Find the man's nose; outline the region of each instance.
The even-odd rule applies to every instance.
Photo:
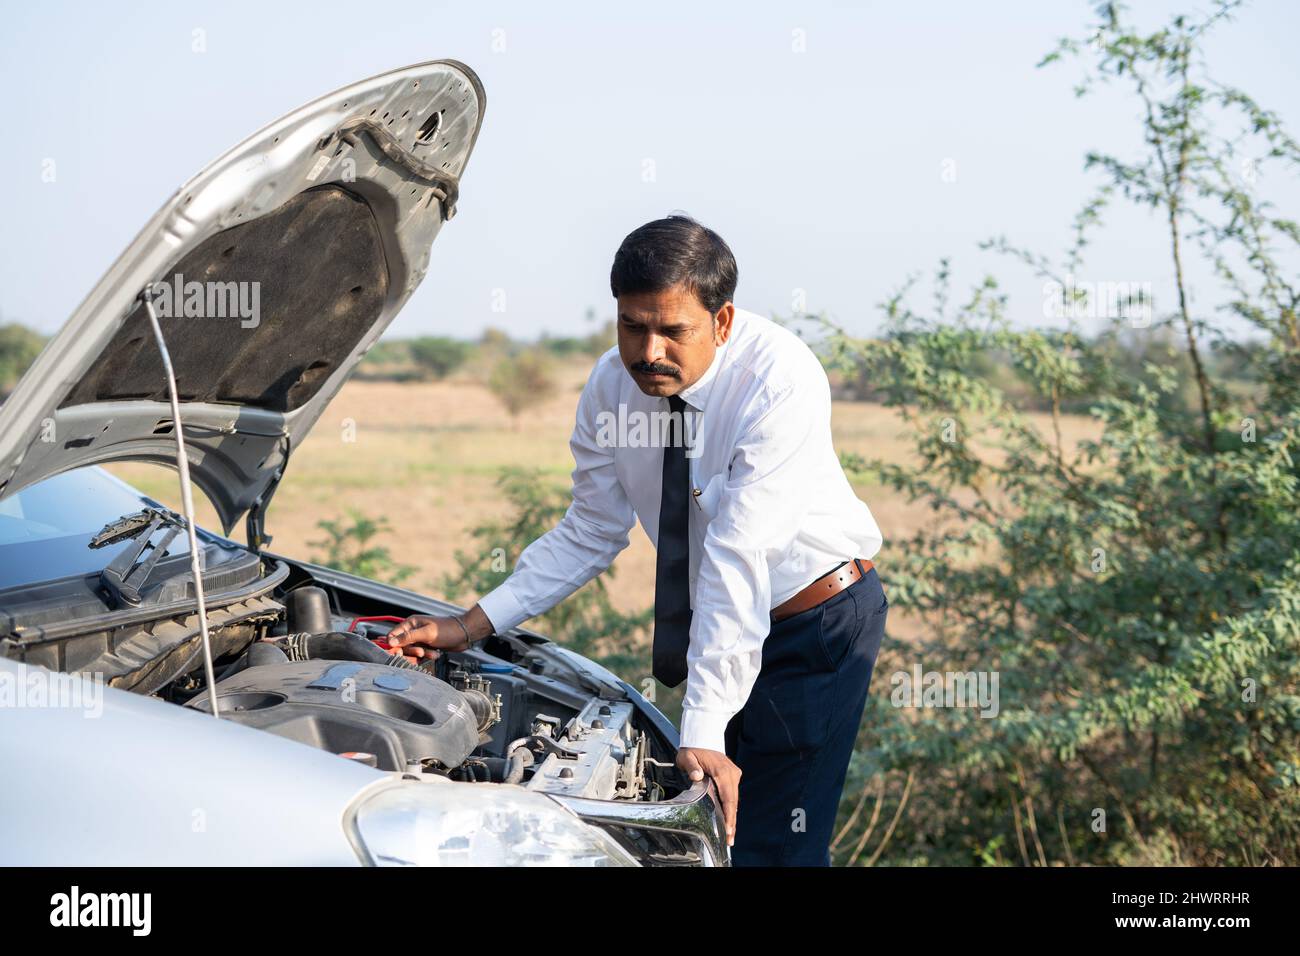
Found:
[[[641,359],[649,365],[665,364],[666,352],[666,338],[652,333],[647,333],[642,351]]]

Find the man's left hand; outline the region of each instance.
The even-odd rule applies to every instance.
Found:
[[[706,774],[714,780],[722,805],[729,848],[734,842],[738,801],[738,784],[743,771],[723,753],[711,750],[694,748],[683,748],[678,751],[676,765],[688,775],[692,781],[702,780]]]

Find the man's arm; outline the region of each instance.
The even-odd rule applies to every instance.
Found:
[[[464,629],[452,619],[416,615],[394,628],[389,637],[389,644],[405,648],[415,644],[450,650],[462,650],[469,642],[506,630],[548,610],[603,571],[629,543],[628,533],[636,518],[618,478],[614,462],[614,448],[600,444],[596,419],[601,404],[598,392],[602,377],[599,364],[587,381],[580,398],[569,445],[576,464],[572,474],[572,501],[558,525],[529,544],[522,552],[511,575],[501,585],[482,597],[461,620]],[[418,646],[404,652],[411,656],[420,656]]]
[[[498,632],[506,630],[548,610],[603,571],[629,543],[628,533],[635,521],[635,514],[616,473],[613,447],[605,447],[599,442],[596,417],[602,407],[598,390],[604,377],[599,366],[588,379],[579,401],[570,447],[576,465],[572,473],[572,501],[558,525],[528,545],[520,555],[513,573],[503,583],[480,599],[479,604]]]
[[[770,630],[771,590],[770,567],[783,560],[808,511],[815,454],[828,437],[831,411],[829,385],[824,376],[809,377],[774,398],[738,441],[717,512],[709,523],[700,564],[687,658],[688,678],[681,723],[681,747],[724,752],[724,728],[747,701],[761,666],[763,644]]]

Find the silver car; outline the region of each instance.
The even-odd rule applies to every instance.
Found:
[[[397,618],[454,610],[443,601],[273,553],[263,524],[267,506],[297,446],[424,277],[433,240],[456,208],[460,182],[480,129],[485,99],[478,77],[460,62],[433,61],[386,73],[336,91],[274,122],[202,170],[164,205],[49,344],[0,409],[0,768],[8,803],[41,811],[6,815],[0,826],[0,864],[727,865],[724,831],[711,782],[691,783],[674,766],[678,733],[659,711],[614,673],[529,631],[517,628],[418,668],[385,650],[383,635]],[[144,461],[178,467],[178,437],[183,439],[188,473],[213,502],[223,527],[189,534],[185,519],[96,466],[105,462]],[[173,372],[182,433],[177,437],[167,373]],[[242,520],[246,545],[227,537]]]

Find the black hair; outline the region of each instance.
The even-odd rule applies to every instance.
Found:
[[[615,297],[625,293],[658,292],[683,284],[713,316],[734,296],[738,275],[736,261],[729,247],[719,235],[687,215],[673,214],[640,226],[624,239],[614,258],[610,279],[612,292]]]

